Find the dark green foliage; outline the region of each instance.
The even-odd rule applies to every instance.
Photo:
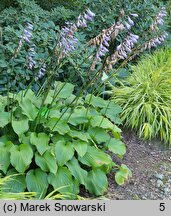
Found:
[[[111,1],[79,1],[79,5],[77,1],[66,1],[62,3],[58,1],[51,1],[52,7],[47,9],[46,11],[42,5],[46,2],[37,3],[33,0],[15,0],[15,7],[7,7],[0,15],[0,54],[1,58],[0,63],[0,90],[1,94],[7,94],[8,91],[18,92],[19,90],[24,89],[31,83],[34,91],[37,91],[50,74],[54,74],[54,79],[63,81],[67,81],[76,85],[77,90],[82,86],[86,86],[90,81],[97,71],[93,72],[89,70],[94,59],[97,48],[87,46],[88,40],[93,37],[112,24],[117,21],[119,13],[122,9],[126,12],[122,19],[123,24],[124,21],[130,13],[138,13],[139,17],[134,20],[136,25],[132,27],[132,33],[134,33],[141,36],[138,45],[142,45],[147,40],[154,37],[149,28],[154,18],[160,9],[160,3],[151,0],[145,1],[142,5],[142,1],[126,1],[116,2],[115,0]],[[79,13],[84,11],[89,6],[91,10],[96,13],[95,21],[89,24],[88,28],[84,29],[84,35],[81,30],[76,35],[80,43],[77,44],[77,49],[68,56],[60,66],[56,64],[58,56],[55,56],[53,51],[55,46],[58,42],[60,29],[66,21],[75,21]],[[27,22],[31,22],[34,26],[32,42],[36,45],[36,54],[35,59],[37,63],[33,71],[27,68],[28,62],[28,45],[24,44],[18,54],[14,59],[14,55],[19,43],[19,39]],[[46,61],[47,69],[47,75],[39,82],[33,84],[35,78],[42,65]],[[110,45],[110,54],[114,52],[117,45],[123,41],[127,34],[127,31],[123,31],[118,36],[114,42]],[[97,69],[99,73],[94,83],[98,87],[101,80],[102,72],[100,72],[102,65],[101,63]],[[160,30],[160,27],[158,33],[162,32],[166,27],[164,24]],[[66,5],[74,5],[70,7]],[[144,17],[144,13],[146,13],[146,17]]]
[[[49,91],[44,99],[44,94],[38,97],[30,90],[21,91],[16,95],[11,94],[7,97],[1,97],[0,116],[0,170],[5,174],[16,173],[20,174],[17,180],[18,182],[12,190],[19,192],[27,190],[32,192],[37,192],[36,198],[44,198],[50,189],[50,184],[57,191],[65,195],[71,195],[74,199],[79,192],[80,185],[83,185],[89,192],[98,196],[104,194],[107,190],[108,183],[106,174],[110,172],[113,166],[118,176],[123,168],[113,162],[106,150],[113,152],[117,157],[122,158],[126,151],[126,146],[121,140],[121,131],[115,123],[120,123],[118,115],[122,109],[112,101],[106,101],[101,98],[91,95],[87,95],[86,98],[77,97],[72,93],[74,88],[73,84],[56,82],[53,90]],[[128,168],[125,171],[120,178],[116,177],[116,182],[121,185],[131,174]]]

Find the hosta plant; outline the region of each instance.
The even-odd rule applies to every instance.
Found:
[[[84,186],[89,192],[95,195],[102,195],[107,191],[108,181],[106,175],[112,168],[115,172],[115,179],[117,183],[121,185],[131,174],[126,165],[117,165],[106,151],[107,150],[122,158],[126,151],[125,145],[121,140],[121,131],[116,124],[121,122],[118,116],[122,109],[112,101],[107,101],[89,94],[84,98],[76,96],[72,93],[74,88],[73,84],[56,82],[54,86],[54,90],[50,90],[46,96],[42,95],[37,96],[29,89],[20,92],[16,95],[10,93],[8,97],[1,97],[0,112],[0,169],[4,175],[18,174],[15,181],[10,183],[9,190],[17,192],[32,191],[37,193],[36,198],[43,198],[49,192],[56,189],[60,194],[69,195],[73,195],[73,199],[78,194],[80,186]]]
[[[13,192],[5,191],[4,189],[6,186],[7,184],[9,187],[9,182],[14,180],[16,178],[13,176],[8,176],[1,178],[1,175],[0,177],[0,201],[1,199],[5,200],[3,199],[14,200],[18,200],[31,199],[35,198],[35,193],[31,192],[15,192],[17,193]]]
[[[113,87],[113,97],[114,101],[120,105],[123,109],[121,116],[126,125],[136,130],[140,136],[146,139],[150,139],[156,137],[158,137],[166,143],[169,143],[171,146],[171,49],[166,49],[159,51],[154,55],[148,56],[143,59],[139,62],[137,66],[132,67],[133,72],[131,76],[126,80],[126,84],[119,87]]]

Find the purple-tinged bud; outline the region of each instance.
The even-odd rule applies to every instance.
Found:
[[[126,29],[130,30],[129,29],[131,28],[131,24],[130,26],[126,21],[125,24]]]
[[[110,51],[104,46],[103,45],[101,42],[100,46],[100,50],[104,50],[102,51],[107,52]]]
[[[133,20],[131,20],[131,19],[128,15],[128,21],[131,26],[135,25],[134,24]]]
[[[100,49],[99,54],[100,57],[105,56],[105,53],[101,50]]]
[[[139,36],[131,33],[130,34],[131,37],[136,39],[137,41],[139,38]]]
[[[134,13],[129,14],[134,17],[138,17],[138,14]]]
[[[88,8],[86,11],[89,16],[94,17],[95,15],[95,13],[94,13]]]
[[[119,51],[122,47],[122,45],[121,44],[117,46],[116,50]]]
[[[105,40],[104,39],[103,44],[107,47],[109,47],[109,43]]]
[[[85,13],[84,16],[85,19],[89,21],[93,21],[93,17],[92,17]]]
[[[129,47],[125,45],[125,50],[129,53],[133,52],[132,51]]]
[[[104,40],[109,41],[110,41],[110,36],[105,35],[104,38]]]

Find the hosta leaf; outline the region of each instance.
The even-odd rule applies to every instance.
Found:
[[[106,142],[110,139],[110,135],[103,129],[98,127],[92,128],[91,126],[88,130],[88,132],[92,139],[94,140],[99,144],[101,144],[102,142]]]
[[[93,146],[88,146],[87,152],[83,157],[79,157],[79,161],[84,164],[91,167],[100,167],[104,165],[111,165],[112,161],[112,158],[111,160],[110,156],[98,149]]]
[[[45,126],[50,128],[52,131],[56,131],[60,134],[63,135],[70,131],[70,129],[68,125],[65,121],[61,120],[60,119],[58,123],[57,120],[58,122],[58,118],[53,118],[49,119],[47,123],[46,122]]]
[[[18,172],[23,173],[28,168],[32,161],[33,153],[32,148],[26,144],[22,144],[20,145],[13,145],[10,149],[10,154],[11,152],[10,159],[11,163],[15,168]]]
[[[118,116],[119,112],[120,114],[122,110],[121,107],[115,104],[113,107],[103,108],[101,111],[101,113],[111,120],[113,122],[117,124],[121,124],[122,122],[120,118]]]
[[[6,107],[7,103],[8,100],[6,96],[1,96],[0,94],[0,102],[1,100],[0,107],[0,112],[4,112],[4,108]]]
[[[113,138],[111,138],[108,144],[108,149],[114,153],[115,154],[121,157],[126,153],[126,147],[124,143],[120,140]]]
[[[60,166],[62,166],[73,157],[74,153],[74,149],[71,143],[69,142],[62,141],[58,141],[55,145],[55,152],[57,163]]]
[[[54,173],[54,175],[57,171],[57,165],[55,156],[52,152],[48,151],[47,151],[42,155],[41,155],[37,153],[35,153],[35,160],[36,164],[40,167],[42,171]]]
[[[55,190],[57,190],[61,193],[72,193],[77,194],[79,191],[79,187],[78,181],[74,181],[71,172],[67,169],[69,168],[63,167],[59,167],[56,174],[55,175],[51,173],[48,176],[48,180],[49,184],[51,184]]]
[[[79,124],[87,123],[88,121],[88,117],[86,113],[87,111],[88,110],[81,106],[77,107],[76,107],[72,113],[68,120],[69,123],[75,126]]]
[[[124,184],[127,179],[128,181],[128,178],[132,176],[132,174],[128,167],[126,165],[122,164],[120,168],[116,173],[115,176],[115,180],[118,185],[123,185]]]
[[[12,120],[12,126],[16,134],[20,135],[19,136],[28,131],[29,127],[28,120],[27,118],[22,118],[24,119],[18,120],[20,121]]]
[[[88,143],[84,141],[80,140],[73,140],[73,146],[76,151],[80,157],[82,157],[86,154],[88,145]]]
[[[88,94],[85,99],[85,102],[88,104],[90,104],[94,106],[95,107],[101,107],[102,108],[107,106],[108,102],[107,102],[103,99],[99,97],[89,94]]]
[[[108,185],[108,181],[106,175],[102,170],[98,169],[94,169],[88,173],[86,188],[89,192],[96,195],[97,196],[102,195],[107,191]]]
[[[2,111],[1,113],[0,111],[0,128],[2,128],[7,125],[10,121],[10,113]]]
[[[81,168],[79,163],[78,162],[78,161],[74,156],[66,165],[74,177],[78,180],[80,184],[85,185],[85,184],[87,180],[87,171]]]
[[[6,182],[5,183],[3,186],[3,190],[4,192],[17,193],[24,192],[26,188],[26,184],[25,177],[24,175],[20,174],[14,169],[10,169],[7,173],[7,176],[10,176],[10,179]]]
[[[74,130],[70,130],[68,133],[68,135],[69,135],[73,138],[77,138],[83,141],[88,142],[87,135],[88,134],[82,133],[84,132]]]
[[[0,170],[1,170],[5,173],[6,173],[8,168],[10,164],[10,153],[9,151],[12,146],[12,143],[11,142],[7,142],[5,143],[0,143]]]
[[[73,85],[69,83],[55,82],[55,90],[57,93],[56,92],[57,98],[61,98],[65,99],[69,97],[72,93],[74,89],[74,85]]]
[[[100,127],[105,129],[109,129],[113,130],[115,125],[106,118],[102,116],[93,116],[90,122],[93,128],[94,127]]]
[[[21,109],[22,107],[22,113],[28,117],[30,121],[31,119],[33,122],[36,117],[38,113],[38,109],[33,105],[32,101],[26,98],[23,98],[20,102],[20,104],[19,102]]]
[[[30,140],[31,144],[35,145],[38,151],[41,155],[48,149],[48,144],[50,139],[48,135],[44,133],[40,133],[36,134],[37,133],[31,133],[30,138]]]
[[[47,175],[47,174],[40,169],[38,168],[39,169],[31,170],[28,172],[27,171],[26,178],[27,187],[28,191],[32,192],[36,192],[37,193],[36,198],[43,198],[45,195],[47,191],[48,186]]]

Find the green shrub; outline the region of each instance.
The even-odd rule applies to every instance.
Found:
[[[0,13],[0,57],[0,94],[7,94],[8,91],[17,92],[26,88],[32,82],[44,63],[46,64],[47,68],[46,76],[38,82],[33,84],[32,89],[36,92],[47,78],[48,74],[53,73],[54,75],[54,80],[66,81],[78,86],[78,90],[82,85],[86,86],[90,81],[94,74],[91,70],[92,63],[96,56],[99,46],[95,44],[88,45],[88,40],[100,33],[102,29],[107,28],[117,22],[118,17],[122,9],[125,11],[119,22],[120,24],[124,25],[131,13],[137,13],[138,17],[131,17],[134,21],[134,26],[132,24],[131,33],[139,35],[137,43],[132,52],[123,54],[129,58],[124,60],[126,61],[130,58],[143,50],[145,46],[144,43],[157,35],[161,35],[166,28],[165,23],[157,27],[158,31],[156,32],[151,31],[150,27],[154,21],[156,16],[161,9],[160,4],[156,3],[152,0],[148,0],[142,6],[142,1],[138,1],[136,0],[129,4],[130,0],[122,2],[110,1],[96,1],[91,2],[87,1],[80,1],[80,5],[84,5],[82,9],[75,10],[71,10],[61,5],[56,7],[49,11],[44,9],[33,0],[16,0],[18,6],[7,8]],[[60,65],[56,63],[59,55],[54,55],[55,46],[59,43],[60,27],[63,26],[66,21],[71,21],[76,22],[78,14],[82,11],[83,12],[88,5],[92,11],[96,13],[94,20],[86,29],[80,29],[75,35],[79,41],[74,52],[64,58]],[[19,45],[20,37],[28,22],[33,23],[33,30],[32,45],[34,45],[35,51],[34,61],[37,63],[33,69],[28,68],[28,64],[29,58],[28,53],[30,48],[28,44],[23,44],[18,55],[14,55]],[[110,42],[109,51],[97,66],[104,69],[109,66],[106,62],[110,63],[110,57],[116,52],[116,48],[119,44],[124,42],[130,31],[126,28],[122,31],[120,31],[116,38]],[[112,75],[118,67],[123,61],[123,57],[119,58],[115,56],[113,58],[117,59],[116,64],[111,71]],[[102,71],[99,70],[100,78],[95,82],[97,87],[101,82],[101,78]],[[145,20],[144,18],[144,11],[147,13]],[[60,2],[50,1],[55,3],[55,5]]]
[[[101,98],[91,95],[87,95],[85,99],[73,95],[72,93],[74,86],[68,83],[55,82],[54,90],[50,90],[46,96],[36,96],[30,89],[20,92],[16,95],[11,94],[7,97],[1,97],[0,112],[0,145],[1,149],[0,154],[0,168],[5,175],[18,174],[17,181],[12,182],[13,187],[9,187],[10,192],[22,192],[26,190],[37,192],[36,198],[43,198],[51,189],[50,184],[56,190],[62,194],[67,195],[73,195],[73,198],[78,194],[80,185],[84,186],[89,192],[96,195],[103,195],[107,190],[108,183],[106,175],[113,167],[116,173],[114,178],[118,184],[122,184],[130,175],[129,169],[124,165],[119,166],[113,162],[111,158],[105,151],[108,150],[112,152],[117,156],[121,158],[125,154],[126,150],[125,144],[121,141],[120,129],[112,121],[116,123],[121,123],[118,115],[122,109],[112,101],[106,101]]]
[[[165,142],[171,144],[171,83],[171,49],[164,49],[151,56],[147,56],[138,63],[137,66],[132,67],[133,74],[126,80],[126,84],[122,86],[113,88],[113,97],[114,101],[120,105],[123,109],[121,114],[121,118],[125,123],[125,125],[135,129],[138,133],[141,138],[150,139],[154,137],[158,137]]]

